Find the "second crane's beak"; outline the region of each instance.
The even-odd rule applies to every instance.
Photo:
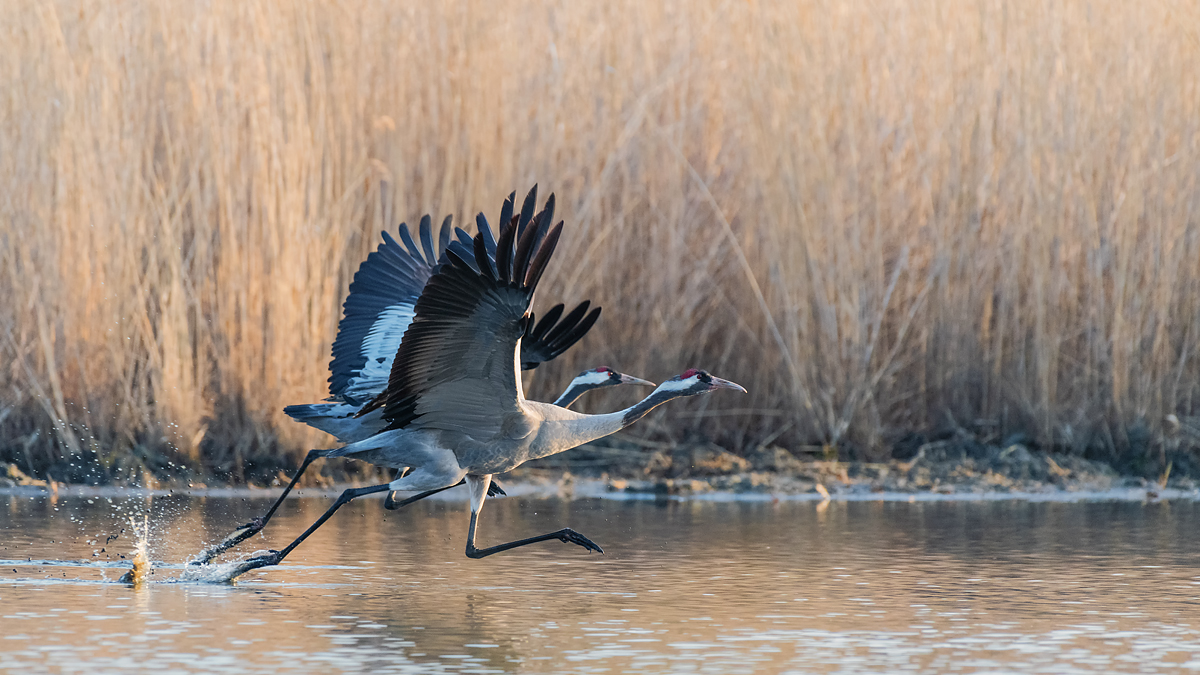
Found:
[[[626,374],[620,373],[620,384],[633,385],[641,385],[654,387],[658,385],[650,381],[638,378]]]
[[[723,388],[735,390],[744,393],[748,393],[744,387],[733,382],[719,378],[710,376],[711,378],[711,386],[714,388]]]

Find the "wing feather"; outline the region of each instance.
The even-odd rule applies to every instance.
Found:
[[[518,233],[523,234],[526,228],[533,218],[536,205],[537,184],[535,184],[531,189],[525,198],[522,207],[518,224]],[[553,201],[549,200],[547,205],[552,205]]]
[[[502,206],[500,218],[498,222],[502,225],[508,222],[513,216],[513,212],[515,201],[516,192],[512,191],[508,196]]]
[[[504,227],[497,244],[496,259],[496,264],[498,272],[498,277],[501,282],[510,282],[513,278],[513,268],[515,232],[514,228],[510,227]]]
[[[344,313],[332,351],[330,391],[333,398],[357,404],[367,400],[361,414],[385,406],[389,399],[389,382],[402,336],[415,316],[415,304],[438,263],[446,263],[454,256],[475,274],[499,280],[503,269],[508,268],[507,280],[514,285],[535,286],[541,272],[532,277],[536,255],[544,249],[555,199],[550,194],[545,210],[532,215],[536,185],[524,202],[521,213],[514,214],[515,192],[508,195],[501,212],[501,238],[511,228],[508,241],[498,244],[485,217],[481,213],[476,220],[480,235],[474,238],[453,225],[449,216],[443,221],[435,244],[428,215],[421,219],[416,238],[403,223],[397,231],[400,243],[387,232],[382,233],[384,243],[359,267],[344,305]],[[531,317],[521,339],[520,363],[523,369],[531,369],[562,354],[591,328],[599,313],[597,308],[585,317],[586,303],[560,322],[563,306],[553,307],[535,327]],[[502,251],[509,251],[503,265],[495,264]],[[456,308],[461,312],[471,305],[459,304]],[[543,270],[548,256],[537,264]],[[482,240],[483,257],[476,245]]]
[[[383,243],[364,261],[355,275],[343,306],[343,314],[333,346],[329,380],[331,397],[354,402],[369,399],[385,389],[393,360],[403,334],[412,318],[416,301],[433,271],[433,265],[414,253],[415,249],[407,225],[401,223],[398,233],[405,246],[400,245],[387,231],[383,233]]]
[[[562,315],[566,306],[560,303],[549,310],[536,325],[531,334],[527,335],[527,339],[544,337],[554,325]]]
[[[590,304],[587,300],[578,305],[552,330],[545,334],[544,339],[546,343],[551,344],[559,337],[578,324],[586,314]]]
[[[447,248],[451,239],[452,223],[452,215],[447,215],[443,221],[440,230],[437,251],[444,252]]]
[[[436,264],[438,257],[433,247],[431,217],[427,214],[421,218],[419,231],[426,262],[431,265]]]
[[[449,250],[417,301],[413,320],[405,334],[394,361],[384,413],[390,430],[410,427],[460,431],[481,440],[499,435],[506,419],[521,412],[522,395],[516,357],[530,320],[530,308],[537,283],[549,261],[562,227],[556,227],[531,256],[525,268],[511,270],[511,274],[493,274],[483,231],[474,238],[473,249],[477,271],[455,248]],[[501,232],[500,241],[512,244],[517,223],[510,221]]]
[[[522,340],[521,360],[523,369],[533,369],[542,363],[558,357],[577,342],[594,326],[600,315],[601,311],[599,307],[592,308],[590,312],[586,311],[590,304],[586,300],[560,320],[564,306],[560,304],[552,308],[536,325],[531,327]]]
[[[424,261],[420,254],[419,249],[409,232],[406,224],[402,224],[400,230],[400,236],[407,250],[409,257],[415,260],[420,259],[422,263]]]
[[[476,217],[476,223],[479,235],[483,237],[486,249],[490,255],[494,258],[496,251],[497,245],[492,233],[491,228],[484,214],[481,211]],[[500,224],[502,228],[506,221],[501,221]]]

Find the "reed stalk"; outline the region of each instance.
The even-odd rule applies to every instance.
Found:
[[[385,229],[428,213],[466,223],[537,181],[569,225],[539,302],[593,300],[606,307],[601,323],[578,348],[537,372],[528,391],[546,398],[578,370],[601,364],[657,380],[697,365],[748,386],[747,398],[713,397],[667,408],[628,433],[673,442],[700,433],[741,451],[761,443],[835,445],[854,457],[883,457],[898,434],[963,427],[1106,458],[1153,452],[1165,443],[1163,418],[1200,416],[1200,135],[1200,9],[1185,2],[1093,3],[913,0],[490,2],[60,0],[7,3],[0,10],[0,386],[0,458],[66,479],[191,469],[241,478],[249,465],[292,465],[305,450],[330,441],[285,419],[282,406],[323,398],[329,351],[349,279]],[[617,390],[590,399],[591,411],[627,405],[634,393]]]

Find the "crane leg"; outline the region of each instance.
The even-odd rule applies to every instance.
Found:
[[[317,459],[324,456],[327,450],[314,449],[310,451],[290,482],[264,516],[258,517],[238,528],[219,543],[205,549],[187,562],[188,566],[198,566],[206,564],[216,557],[261,531],[296,484],[310,464]]]
[[[482,507],[490,482],[490,476],[477,476],[467,475],[466,480],[471,490],[471,516],[466,547],[466,557],[478,559],[515,548],[544,541],[557,540],[567,543],[574,543],[588,550],[603,553],[602,548],[583,535],[569,528],[564,528],[560,530],[482,549],[476,548],[475,542],[478,514]]]
[[[433,490],[427,491],[400,501],[396,499],[397,491],[390,492],[386,498],[384,505],[387,510],[397,510],[418,501],[443,491],[465,484],[466,480],[464,479],[453,485]],[[507,494],[494,480],[489,486],[487,493],[488,497],[503,496],[507,496]]]
[[[285,548],[279,551],[272,551],[266,555],[247,560],[239,567],[237,572],[229,577],[231,579],[248,571],[259,568],[278,564],[292,551],[329,519],[343,505],[359,497],[386,491],[390,489],[389,483],[381,485],[348,489],[342,493],[330,508],[317,521]]]

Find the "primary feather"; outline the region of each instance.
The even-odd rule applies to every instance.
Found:
[[[385,231],[382,244],[363,262],[353,279],[333,346],[329,382],[330,400],[360,407],[366,404],[366,410],[354,409],[352,415],[379,407],[368,404],[385,391],[400,342],[414,315],[416,302],[438,263],[447,261],[446,252],[453,249],[478,272],[473,238],[452,226],[450,216],[443,221],[435,241],[429,215],[420,220],[416,240],[404,223],[398,229],[399,242]],[[598,318],[599,307],[587,314],[588,302],[583,302],[563,320],[524,337],[520,362],[527,371],[560,355],[587,333]],[[338,420],[347,416],[343,407],[288,406],[284,411],[298,420],[325,429],[323,415],[337,415]],[[487,269],[496,275],[498,247],[486,218],[480,213],[477,219]],[[509,248],[502,262],[511,277],[513,267],[527,268],[528,257],[539,239],[525,239],[526,247]],[[511,220],[527,223],[533,219],[532,206],[537,187],[533,187],[519,216],[512,215],[515,193],[509,195],[502,210],[502,225]],[[561,304],[548,313],[556,318],[562,315]],[[552,214],[553,201],[538,217]],[[572,339],[550,339],[565,335]],[[332,426],[344,427],[339,421]]]
[[[388,395],[384,415],[391,429],[401,429],[417,423],[421,428],[458,430],[469,427],[478,435],[499,434],[503,416],[520,411],[518,401],[523,395],[517,373],[517,349],[531,319],[529,310],[538,282],[561,234],[561,223],[550,230],[524,267],[496,275],[477,273],[453,247],[416,304],[416,314],[397,353],[388,386]],[[483,267],[487,258],[482,234],[474,239],[476,263]],[[512,241],[514,224],[510,222],[500,238]],[[527,229],[525,237],[536,236],[536,228]]]

